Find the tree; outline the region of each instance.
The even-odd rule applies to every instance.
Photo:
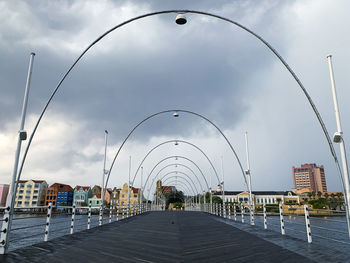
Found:
[[[310,193],[309,191],[307,194],[309,198],[310,199],[311,199],[312,195],[311,191]]]
[[[322,196],[322,192],[318,191],[317,194],[318,198],[321,198]]]
[[[312,191],[311,194],[313,198],[314,201],[315,199],[316,194],[315,191]]]
[[[328,201],[329,195],[328,193],[325,193],[324,196],[327,201]]]

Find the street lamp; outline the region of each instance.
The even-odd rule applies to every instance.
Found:
[[[181,25],[183,25],[187,23],[187,20],[184,14],[181,13],[177,15],[176,18],[176,24]]]

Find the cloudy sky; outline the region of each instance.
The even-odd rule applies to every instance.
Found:
[[[137,20],[111,33],[89,50],[63,83],[44,116],[32,143],[21,179],[45,179],[49,184],[59,182],[73,185],[90,185],[101,184],[104,147],[104,129],[109,130],[107,166],[110,165],[121,143],[133,127],[144,118],[159,111],[175,109],[187,110],[202,114],[220,127],[235,149],[242,163],[246,169],[244,134],[248,130],[253,190],[288,190],[293,187],[292,167],[307,163],[324,164],[329,191],[340,191],[340,182],[325,139],[317,120],[296,82],[273,54],[258,40],[241,29],[226,22],[201,15],[187,14],[188,23],[182,27],[174,23],[176,14],[164,14]],[[110,0],[52,1],[0,1],[0,183],[10,183],[30,52],[36,52],[35,56],[27,116],[25,128],[30,133],[45,103],[60,79],[83,50],[102,33],[125,20],[150,12],[175,9],[189,9],[209,12],[232,19],[246,26],[267,40],[286,60],[302,81],[318,108],[331,135],[335,132],[336,128],[326,56],[332,53],[345,141],[350,131],[349,81],[349,15],[350,4],[347,0],[251,1],[115,1]],[[138,128],[123,147],[112,171],[109,186],[120,186],[127,181],[130,155],[132,176],[148,151],[162,142],[177,139],[193,143],[208,155],[220,177],[224,173],[227,191],[245,189],[243,178],[236,160],[224,139],[210,124],[193,115],[181,113],[179,118],[173,118],[170,112],[150,119]],[[171,156],[184,156],[198,165],[213,188],[218,182],[209,163],[200,151],[187,143],[167,143],[154,150],[144,161],[144,181],[158,161]],[[169,158],[156,167],[151,177],[166,165],[180,163],[192,168],[199,177],[200,172],[194,164],[183,158]],[[169,166],[161,174],[178,171],[190,174],[188,168]],[[140,186],[141,174],[137,174],[136,186]]]

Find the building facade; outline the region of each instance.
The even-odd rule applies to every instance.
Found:
[[[300,166],[302,167],[293,167],[293,171],[294,189],[299,190],[304,188],[308,188],[310,192],[317,192],[326,193],[327,191],[326,180],[325,176],[324,167],[322,166],[319,167],[315,164],[304,164]]]
[[[93,194],[92,197],[91,197],[88,199],[88,203],[92,205],[90,206],[94,208],[99,208],[101,205],[101,195],[99,194]]]
[[[23,208],[27,207],[40,206],[44,205],[45,198],[46,192],[48,185],[45,180],[20,180],[18,183],[17,192],[16,190],[15,207],[18,208]]]
[[[0,184],[0,207],[5,207],[6,205],[7,196],[9,191],[9,185],[7,184]]]
[[[298,195],[291,191],[252,191],[252,196],[255,205],[261,205],[265,202],[266,205],[273,204],[275,205],[281,203],[299,204],[300,200]],[[230,202],[238,204],[249,205],[249,193],[245,191],[224,191],[225,195],[225,202]],[[214,192],[212,195],[222,197],[222,191],[218,192]]]
[[[52,185],[47,189],[45,203],[47,206],[50,202],[55,206],[72,206],[73,200],[74,191],[72,187],[65,184],[55,183]]]
[[[80,206],[84,204],[88,205],[88,200],[92,195],[92,191],[90,186],[76,186],[74,190],[73,201],[73,203],[77,205],[78,206]]]
[[[123,187],[120,192],[119,201],[119,207],[124,207],[128,205],[128,200],[129,192],[130,194],[130,206],[134,205],[139,203],[139,200],[140,188],[137,188],[129,186],[128,185],[126,182],[123,186]],[[129,191],[130,189],[130,192]]]

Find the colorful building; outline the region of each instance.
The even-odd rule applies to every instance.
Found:
[[[74,190],[73,201],[73,203],[77,205],[77,206],[81,206],[83,204],[88,204],[88,200],[92,195],[92,190],[90,186],[76,186]]]
[[[45,180],[20,180],[18,183],[17,192],[16,190],[15,207],[18,208],[23,208],[27,207],[40,206],[44,205],[45,196],[48,185]]]
[[[97,208],[101,206],[101,195],[99,194],[93,194],[93,196],[88,199],[88,203],[92,205],[91,206],[94,208]]]
[[[300,166],[302,167],[293,167],[293,171],[294,187],[297,191],[304,188],[308,188],[310,193],[311,192],[319,192],[326,193],[327,191],[326,180],[325,176],[324,167],[322,166],[319,167],[315,164],[304,164]]]
[[[47,205],[51,202],[54,206],[72,206],[73,200],[73,195],[74,191],[72,187],[66,184],[54,183],[54,184],[50,186],[47,190],[45,202],[46,206]]]
[[[114,187],[111,194],[111,203],[113,208],[115,208],[119,202],[119,198],[121,189],[119,189],[116,187]]]
[[[124,207],[128,205],[128,197],[130,193],[130,206],[132,206],[139,203],[139,200],[140,188],[137,188],[129,186],[128,185],[126,182],[123,186],[123,187],[120,192],[119,201],[119,207]]]
[[[5,207],[6,205],[7,196],[9,191],[9,185],[7,184],[0,184],[0,207]]]

